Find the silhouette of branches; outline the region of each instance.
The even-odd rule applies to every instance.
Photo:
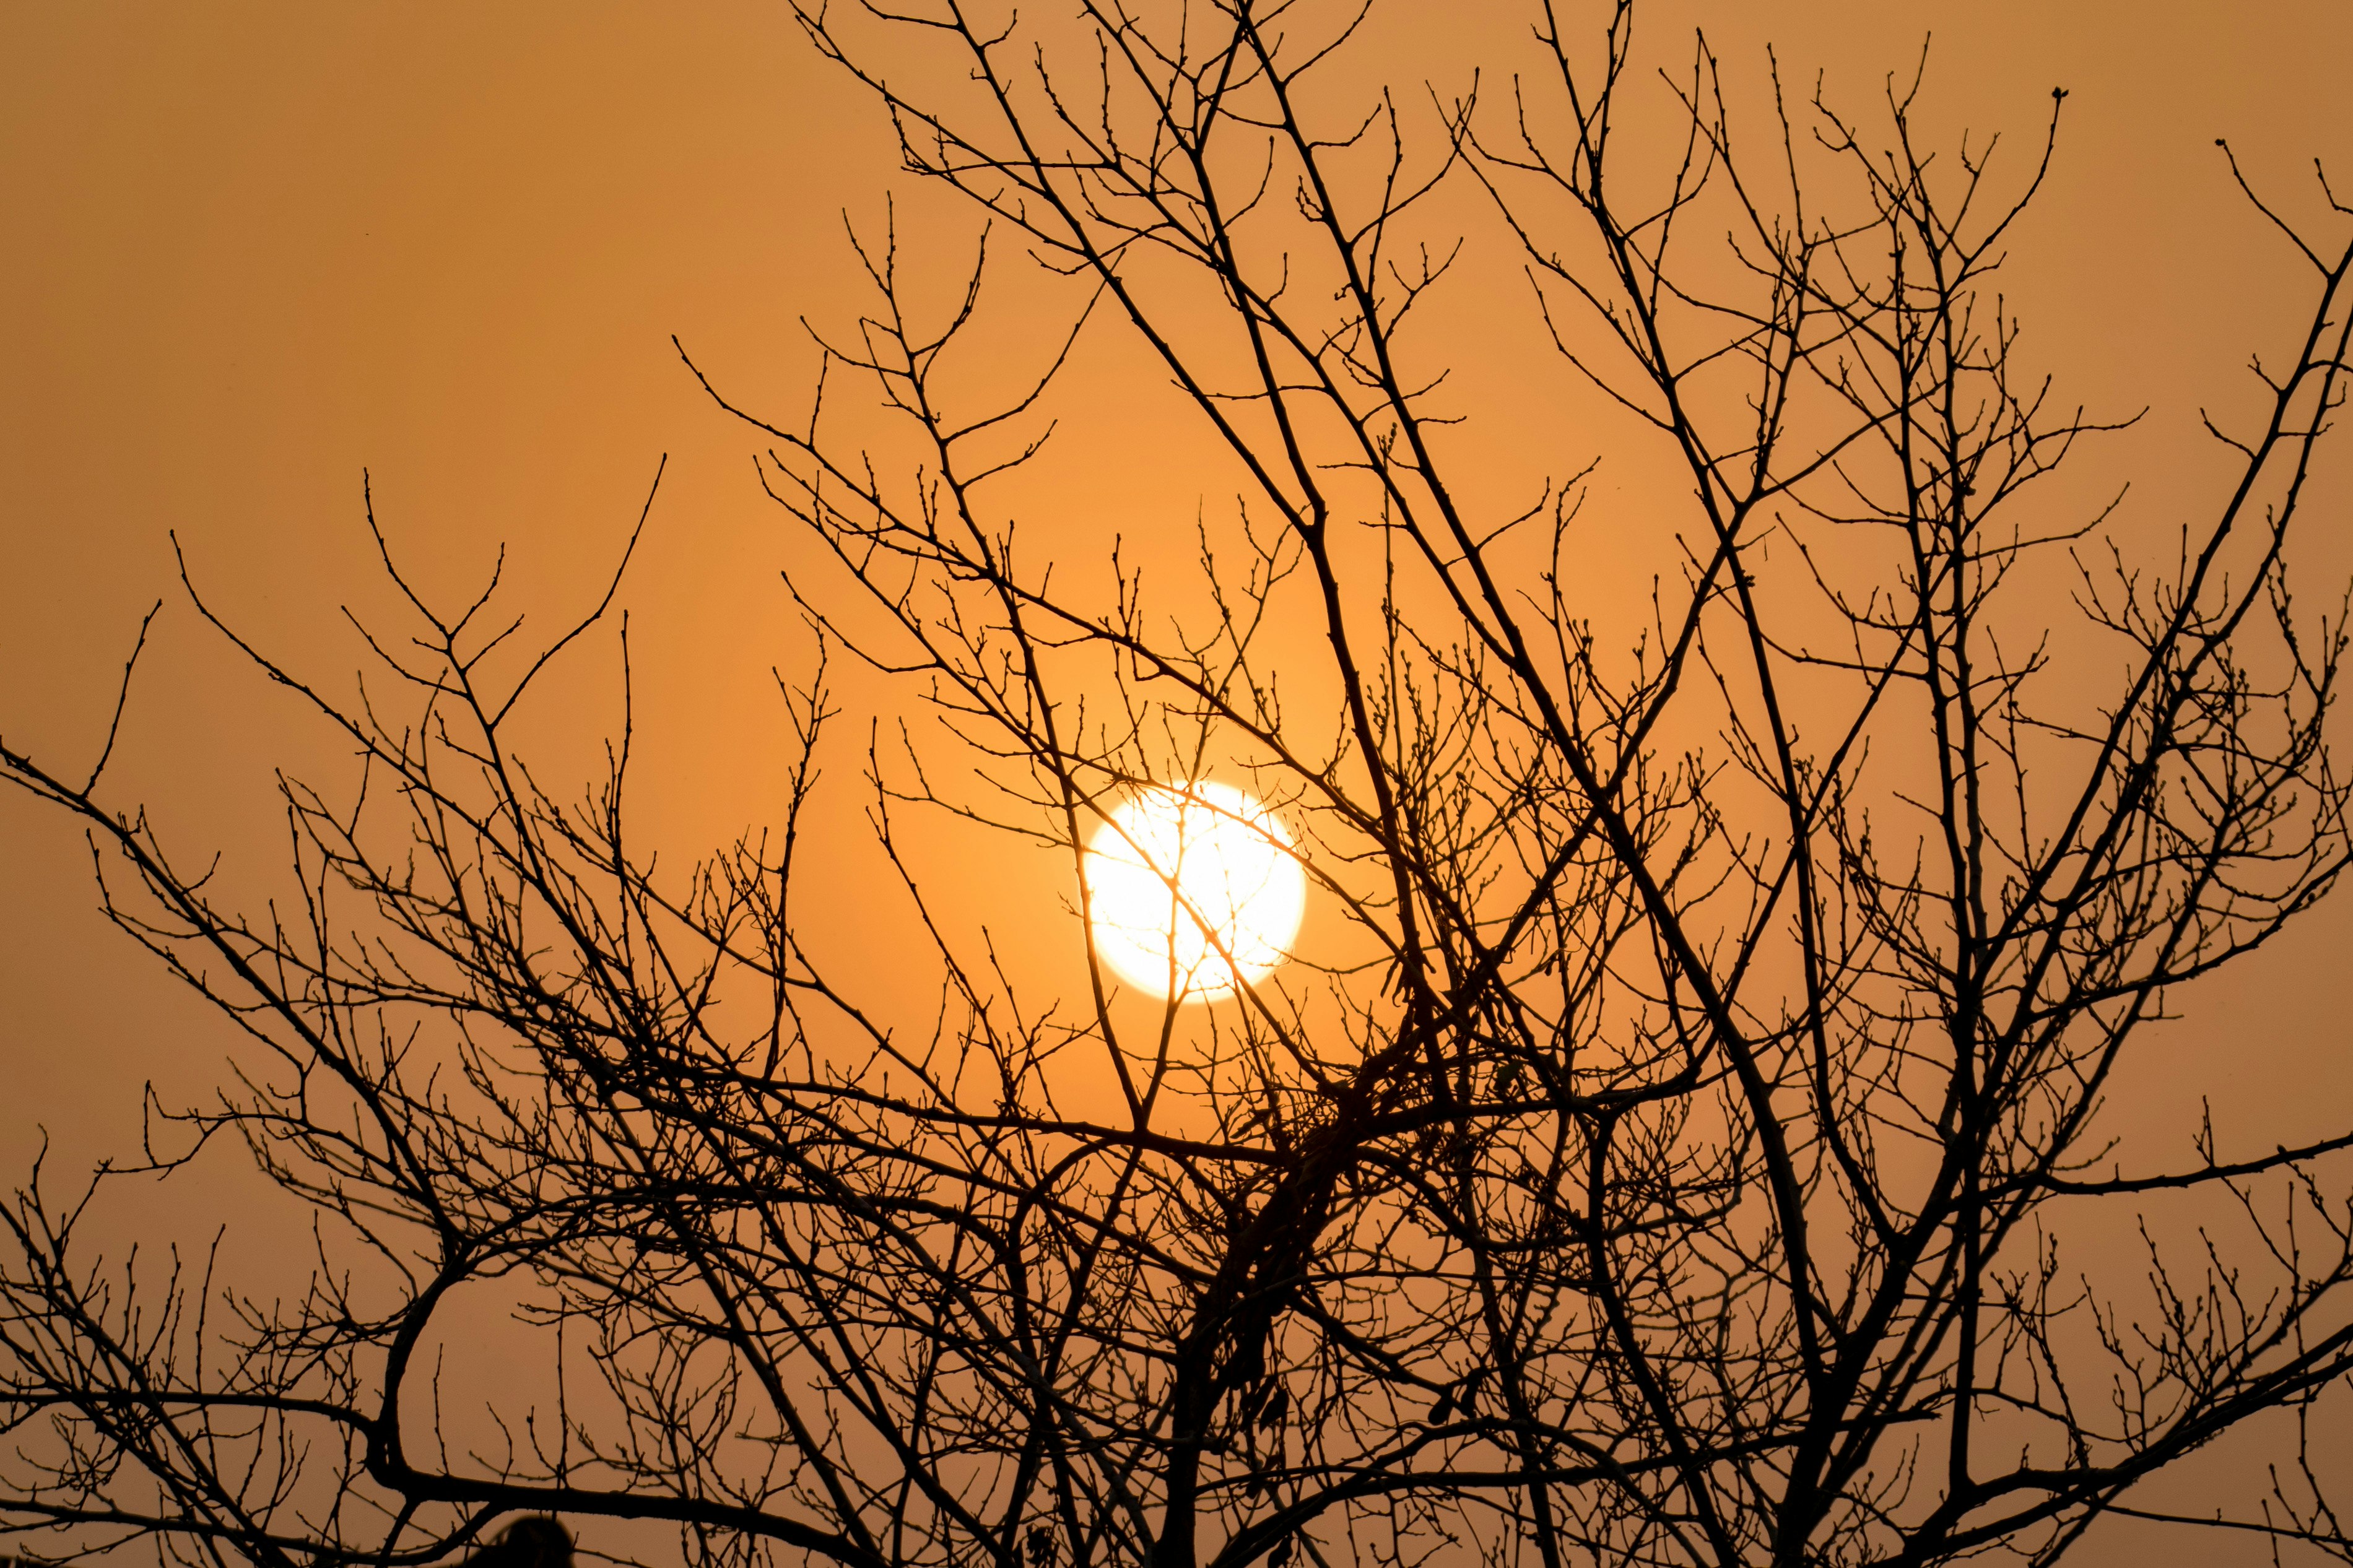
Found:
[[[143,1171],[229,1140],[318,1221],[309,1292],[265,1301],[194,1258],[101,1265],[81,1236],[94,1194],[19,1193],[0,1276],[1,1519],[85,1551],[144,1537],[173,1559],[389,1567],[448,1559],[517,1514],[670,1521],[695,1561],[957,1565],[1943,1563],[1989,1551],[2053,1563],[2104,1513],[2173,1520],[2138,1484],[2221,1437],[2295,1427],[2267,1501],[2218,1526],[2353,1557],[2309,1435],[2315,1405],[2353,1374],[2353,1132],[2250,1155],[2202,1135],[2186,1163],[2123,1162],[2103,1109],[2183,985],[2262,944],[2327,894],[2347,861],[2348,795],[2327,744],[2348,622],[2294,598],[2287,552],[2348,369],[2349,208],[2306,226],[2242,184],[2308,265],[2308,313],[2250,417],[2210,420],[2236,468],[2221,494],[2174,500],[2179,542],[2165,564],[2051,478],[2105,422],[2026,370],[1998,269],[2053,159],[2063,93],[2028,157],[1926,143],[1913,79],[1865,121],[1780,89],[1746,141],[1706,44],[1648,100],[1628,4],[1580,20],[1550,5],[1506,96],[1408,102],[1346,76],[1362,13],[1243,0],[1142,11],[1086,0],[1070,26],[940,7],[801,7],[802,28],[889,113],[909,175],[961,196],[990,226],[944,309],[926,306],[941,247],[865,234],[872,312],[833,338],[807,420],[755,426],[767,495],[837,569],[787,579],[825,647],[893,680],[955,755],[868,745],[871,825],[929,940],[942,1001],[926,1034],[830,971],[797,857],[837,704],[823,670],[781,692],[797,748],[780,822],[676,871],[630,837],[627,714],[598,785],[576,802],[541,784],[514,739],[535,676],[605,619],[615,595],[501,682],[496,594],[440,612],[382,551],[410,624],[368,637],[375,684],[337,700],[194,601],[263,675],[300,694],[364,764],[342,793],[283,782],[294,896],[241,913],[88,782],[0,743],[0,773],[82,821],[113,921],[249,1037],[237,1076]],[[1082,846],[1134,787],[1218,773],[1244,782],[1293,827],[1302,865],[1347,934],[1224,1002],[1140,1006],[1089,952],[1082,1003],[1043,1006],[953,932],[904,815],[941,811],[1064,856],[1082,918]],[[1480,246],[1522,269],[1532,331],[1684,479],[1683,515],[1629,522],[1679,552],[1630,648],[1596,630],[1585,470],[1500,509],[1460,435],[1447,343],[1416,313]],[[1090,334],[1116,336],[1177,390],[1240,488],[1174,610],[1108,538],[1104,588],[1023,538],[1033,469]],[[453,1453],[431,1354],[463,1293],[492,1283],[562,1349],[558,1405],[496,1413],[500,1442]],[[2140,1230],[2148,1258],[2138,1291],[2095,1283],[2066,1238]],[[1007,273],[1067,313],[1018,320],[1027,373],[989,336]],[[1072,1096],[1073,1062],[1115,1088],[1102,1109]]]

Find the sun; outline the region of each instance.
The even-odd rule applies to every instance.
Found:
[[[1082,862],[1097,953],[1124,980],[1161,996],[1208,1003],[1233,994],[1240,984],[1254,984],[1287,959],[1303,912],[1307,885],[1289,833],[1258,801],[1230,785],[1198,781],[1186,785],[1147,787],[1113,811],[1092,837]]]

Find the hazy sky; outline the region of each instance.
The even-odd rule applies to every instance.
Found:
[[[576,604],[611,559],[664,452],[670,468],[631,595],[660,807],[684,830],[732,827],[777,752],[767,668],[800,646],[776,577],[778,524],[754,486],[747,436],[707,402],[670,346],[675,333],[741,404],[794,416],[813,361],[799,320],[837,327],[857,308],[841,213],[876,220],[893,164],[870,105],[825,72],[776,5],[15,5],[0,12],[0,734],[86,766],[139,616],[167,599],[120,757],[119,800],[149,800],[192,858],[223,845],[263,873],[271,865],[268,763],[291,749],[285,705],[236,668],[176,595],[169,531],[227,615],[290,655],[350,668],[335,605],[375,602],[360,500],[365,468],[385,523],[430,583],[473,582],[504,540],[529,603]],[[2151,417],[2105,460],[2159,496],[2184,475],[2199,405],[2246,395],[2237,367],[2293,320],[2295,274],[2230,187],[2212,142],[2228,135],[2251,174],[2311,213],[2310,159],[2323,155],[2353,190],[2353,5],[2338,0],[2234,5],[2078,1],[1841,4],[1657,5],[1653,35],[1706,26],[1734,72],[1757,68],[1767,40],[1794,78],[1820,68],[1862,101],[1934,33],[1933,117],[2032,138],[2056,85],[2072,93],[2054,186],[2021,243],[2012,294],[2071,398]],[[79,836],[12,795],[0,799],[0,1180],[13,1183],[46,1124],[69,1166],[132,1134],[142,1079],[182,1099],[216,1077],[225,1041],[96,917]],[[2344,948],[2353,908],[2344,900],[2194,1000],[2192,1026],[2167,1037],[2184,1100],[2212,1092],[2221,1115],[2292,1136],[2349,1120]],[[2353,464],[2337,453],[2306,549],[2312,563],[2345,564]],[[1151,504],[1188,512],[1194,499],[1161,474]],[[1499,2],[1478,15],[1500,37],[1517,12]]]

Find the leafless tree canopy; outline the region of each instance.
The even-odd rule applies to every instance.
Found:
[[[370,699],[350,703],[216,621],[364,759],[364,787],[285,785],[295,873],[268,911],[228,909],[102,777],[0,747],[0,770],[88,828],[115,921],[250,1037],[220,1100],[158,1121],[155,1160],[236,1141],[319,1222],[315,1283],[292,1300],[95,1251],[82,1197],[21,1190],[0,1262],[0,1521],[51,1555],[146,1538],[172,1560],[393,1567],[461,1555],[518,1513],[673,1521],[694,1561],[936,1565],[1942,1563],[1989,1550],[2055,1562],[2105,1510],[2168,1513],[2147,1478],[2235,1429],[2290,1445],[2234,1523],[2353,1561],[2297,1430],[2353,1370],[2353,1132],[2304,1149],[2117,1148],[2102,1109],[2179,987],[2263,942],[2326,894],[2346,862],[2348,794],[2327,749],[2345,612],[2291,598],[2287,545],[2348,363],[2348,209],[2319,184],[2249,208],[2309,266],[2304,330],[2260,353],[2261,403],[2217,391],[2234,485],[2168,502],[2164,549],[2049,477],[2104,424],[2030,371],[1996,273],[2051,161],[2061,106],[2033,146],[1926,145],[1905,83],[1854,112],[1698,50],[1663,77],[1639,64],[1630,11],[1542,6],[1527,56],[1451,89],[1365,79],[1350,10],[1229,0],[1047,19],[917,1],[800,11],[808,39],[888,110],[913,182],[958,194],[987,226],[965,289],[927,289],[953,236],[859,228],[876,304],[830,336],[816,400],[759,428],[762,478],[799,544],[791,588],[832,654],[893,673],[911,738],[841,739],[820,673],[785,682],[801,762],[782,821],[683,870],[629,835],[627,731],[592,792],[534,776],[513,737],[532,694],[492,595],[372,633]],[[905,846],[910,812],[955,812],[1066,858],[1139,783],[1219,775],[1272,805],[1345,939],[1230,1001],[1144,1007],[1089,957],[1081,997],[1025,995],[925,901],[942,874]],[[1176,387],[1234,476],[1203,501],[1198,577],[1163,600],[1103,531],[1055,572],[1024,490],[1080,349],[1103,338]],[[1577,472],[1499,507],[1446,376],[1457,342],[1422,323],[1469,264],[1522,277],[1514,318],[1683,478],[1678,514],[1602,517]],[[935,1029],[912,1032],[828,970],[824,889],[796,881],[796,848],[865,767],[865,806],[946,977]],[[470,1287],[506,1290],[563,1351],[561,1402],[497,1412],[499,1443],[435,1441],[471,1391],[435,1386],[433,1352]],[[1583,559],[1603,527],[1679,551],[1638,638],[1601,633]],[[2132,1289],[2087,1284],[2065,1236],[2154,1236]],[[1034,373],[1008,391],[1002,290]],[[604,637],[601,607],[546,656]]]

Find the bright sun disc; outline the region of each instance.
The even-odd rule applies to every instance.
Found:
[[[1240,983],[1254,984],[1287,959],[1305,906],[1305,877],[1285,829],[1257,802],[1237,788],[1210,782],[1175,787],[1152,786],[1116,809],[1092,837],[1082,864],[1097,952],[1123,978],[1158,995],[1206,1002],[1231,995]]]

